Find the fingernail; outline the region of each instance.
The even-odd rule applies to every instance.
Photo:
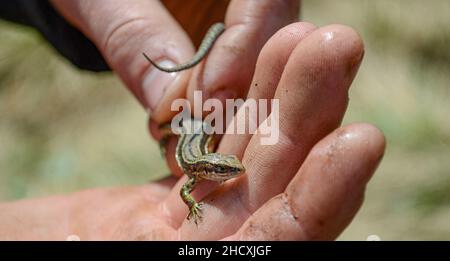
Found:
[[[152,66],[146,74],[143,79],[142,87],[144,95],[150,110],[152,111],[156,108],[163,97],[165,92],[172,83],[176,77],[178,73],[169,73],[161,71],[156,68]],[[161,61],[158,61],[158,64],[164,67],[173,67],[177,65],[174,62],[169,60],[165,60]]]

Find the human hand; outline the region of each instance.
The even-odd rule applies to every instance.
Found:
[[[183,222],[177,233],[184,239],[219,239],[223,237],[230,239],[335,239],[351,220],[362,202],[366,184],[380,161],[384,152],[385,141],[383,136],[375,127],[365,124],[358,124],[338,128],[346,110],[348,99],[348,89],[358,69],[364,53],[363,43],[358,34],[348,27],[336,25],[319,28],[307,23],[294,23],[278,31],[262,49],[247,98],[256,99],[280,99],[280,141],[272,146],[261,146],[259,135],[224,135],[218,150],[221,154],[238,154],[247,170],[245,176],[231,180],[218,189],[215,183],[208,182],[200,185],[195,192],[196,198],[205,198],[206,203],[204,217],[200,230],[193,223]],[[176,216],[178,222],[184,218],[186,206],[169,204],[166,209],[183,215]],[[181,175],[173,156],[169,158],[169,166],[176,175]],[[172,196],[176,200],[181,185],[187,180],[184,176],[177,184]],[[169,144],[168,156],[173,155],[175,143]]]
[[[245,95],[253,74],[257,57],[264,43],[281,27],[298,20],[299,0],[232,0],[230,6],[228,0],[205,1],[201,0],[180,1],[174,0],[154,1],[131,0],[127,1],[115,0],[52,0],[53,5],[73,24],[92,40],[99,49],[112,69],[117,73],[143,106],[151,111],[152,120],[158,123],[166,123],[174,114],[170,109],[171,102],[177,98],[192,97],[194,89],[202,89],[205,96],[227,98],[237,98]],[[166,65],[183,63],[191,59],[194,53],[194,47],[187,33],[198,43],[206,31],[213,22],[223,21],[226,12],[225,22],[227,29],[214,46],[207,59],[193,70],[170,74],[158,71],[149,64],[141,54],[144,52],[158,62]],[[175,17],[181,22],[186,31],[176,22]]]
[[[363,44],[357,33],[345,26],[333,25],[319,28],[307,23],[293,23],[278,31],[265,45],[258,60],[248,97],[256,99],[280,98],[280,141],[273,146],[261,146],[258,135],[225,135],[218,149],[221,153],[238,155],[246,168],[246,175],[225,182],[222,186],[209,182],[200,183],[193,195],[204,202],[202,221],[197,225],[186,220],[187,210],[179,195],[180,188],[187,178],[172,178],[138,187],[94,190],[76,193],[68,197],[12,203],[8,206],[0,208],[2,213],[21,212],[29,219],[38,211],[47,215],[61,214],[63,218],[42,218],[37,220],[60,221],[47,230],[37,230],[38,240],[47,236],[51,239],[64,238],[71,234],[77,234],[82,240],[95,239],[118,239],[129,240],[148,239],[171,240],[177,239],[188,240],[323,240],[335,239],[350,222],[362,203],[366,185],[384,154],[385,139],[378,129],[368,124],[355,124],[338,128],[346,109],[348,97],[348,89],[356,73],[363,55]],[[7,220],[2,220],[1,225],[13,229],[18,227],[9,225]],[[64,210],[55,211],[58,206]]]

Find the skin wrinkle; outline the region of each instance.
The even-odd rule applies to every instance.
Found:
[[[111,25],[103,24],[98,25],[106,28],[102,34],[97,33],[98,39],[108,39],[101,41],[107,50],[103,51],[111,57],[107,57],[111,65],[119,74],[124,82],[135,95],[144,107],[148,107],[144,92],[141,87],[142,79],[150,67],[148,63],[138,55],[148,47],[151,51],[146,52],[153,55],[164,53],[173,60],[186,60],[190,57],[191,47],[187,36],[169,14],[160,13],[156,14],[156,10],[143,10],[138,8],[140,2],[131,2],[131,9],[128,13],[115,15],[127,18],[131,17],[132,22],[123,22],[124,18],[118,18],[120,25],[115,22]],[[183,86],[189,75],[183,74],[180,78],[173,81],[173,85],[180,88],[174,88],[165,89],[165,92],[160,100],[160,104],[154,106],[152,117],[161,122],[167,121],[172,114],[166,112],[170,110],[170,100],[184,96],[184,94],[178,93],[186,91],[181,86]],[[155,5],[156,9],[164,7],[156,2],[147,5]],[[109,7],[112,11],[114,16],[115,12],[114,7]],[[148,17],[148,19],[138,19],[142,16]],[[156,16],[161,16],[160,19],[155,19]],[[166,29],[171,27],[171,31]],[[179,47],[183,43],[183,48]],[[169,44],[171,48],[166,48]],[[138,54],[136,55],[129,55],[134,53]]]
[[[98,4],[91,7],[83,17],[88,17],[89,24],[86,27],[96,34],[96,38],[103,41],[104,44],[111,34],[123,25],[133,20],[139,20],[143,19],[148,21],[150,25],[151,23],[156,20],[146,16],[154,13],[154,11],[143,10],[143,5],[146,8],[160,8],[164,10],[161,4],[156,1],[153,3],[148,3],[144,5],[141,1],[127,1],[127,8],[123,8],[123,4],[120,4],[121,0],[114,0],[109,3],[111,1],[102,0],[104,1],[88,1],[91,2],[98,2]],[[103,20],[94,19],[97,17],[98,9],[108,10],[110,17],[108,17],[108,24]]]
[[[314,191],[310,191],[310,186],[305,186],[304,182],[307,182],[307,177],[304,173],[312,172],[309,169],[310,165],[309,161],[315,162],[320,161],[319,159],[311,160],[311,153],[314,153],[314,148],[310,153],[307,160],[303,164],[298,172],[299,178],[300,180],[295,183],[297,185],[292,185],[292,181],[288,187],[285,192],[287,200],[291,210],[293,216],[297,217],[297,220],[303,231],[307,236],[308,240],[314,239],[314,235],[317,234],[309,231],[311,229],[311,224],[308,225],[304,223],[306,220],[302,219],[300,214],[295,211],[296,207],[295,207],[297,199],[295,196],[302,195],[307,195],[317,193]],[[309,212],[317,213],[316,206],[308,204],[306,209],[302,209],[305,216],[309,216]],[[303,193],[301,192],[307,190],[307,191]],[[308,226],[310,229],[306,229]],[[312,220],[308,220],[310,222]]]
[[[270,169],[272,159],[276,161],[275,164],[280,161],[275,158],[268,158],[261,155],[247,155],[247,152],[244,156],[244,164],[249,170],[248,174],[250,179],[255,183],[252,187],[257,187],[257,185],[268,181],[268,178],[273,178],[273,175],[261,174],[259,173],[267,173],[266,169]],[[256,154],[261,154],[262,152],[266,154],[271,155],[276,151],[292,151],[292,153],[306,155],[306,151],[299,152],[299,148],[303,150],[299,143],[294,141],[288,136],[284,135],[283,130],[280,130],[279,142],[275,145],[275,149],[268,150],[255,151],[251,151]],[[247,202],[246,208],[252,213],[258,209],[261,202],[258,200],[256,201],[251,199],[249,194],[243,194],[247,196],[245,201],[241,200],[241,202]],[[285,164],[292,164],[296,165],[301,163],[295,162],[288,162]],[[285,172],[282,176],[287,176],[290,174]],[[289,160],[284,157],[279,160]],[[292,176],[296,173],[292,172],[290,176]],[[273,193],[267,193],[270,197]],[[241,190],[248,189],[246,188],[241,188]],[[254,202],[254,205],[249,203]],[[288,178],[286,182],[289,183]],[[287,185],[286,183],[281,186]],[[289,166],[288,169],[291,169]],[[298,168],[296,167],[292,169]]]
[[[294,234],[303,235],[303,229],[297,217],[293,215],[294,210],[289,204],[286,193],[282,193],[272,198],[264,205],[267,209],[263,211],[269,212],[269,209],[273,209],[271,215],[266,216],[268,219],[258,220],[251,219],[244,227],[242,231],[238,232],[240,240],[246,240],[250,239],[255,240],[280,240],[284,238],[286,239],[286,233],[293,232],[284,230],[287,225],[291,229],[295,229],[301,232],[296,233]],[[292,240],[291,235],[289,235],[287,240]],[[293,225],[298,228],[292,228]],[[294,235],[295,239],[299,238]]]
[[[150,29],[147,24],[151,23],[156,25],[154,27],[158,28],[157,24],[149,18],[143,18],[137,17],[121,24],[112,31],[107,38],[104,48],[108,58],[115,68],[126,68],[131,72],[126,74],[121,74],[121,76],[144,107],[148,107],[143,88],[140,86],[149,70],[153,69],[145,59],[140,59],[134,56],[129,56],[130,52],[139,54],[143,51],[148,48],[152,50],[149,54],[152,55],[158,54],[162,57],[170,57],[173,61],[184,60],[180,56],[185,57],[190,52],[184,52],[180,53],[178,48],[176,48],[178,40],[183,40],[182,37],[161,31],[161,29]],[[143,42],[145,48],[130,50],[126,46],[137,47],[141,46],[135,42]],[[171,90],[165,89],[163,95],[160,101],[164,100],[167,95]],[[181,84],[180,80],[174,79],[173,83]],[[154,114],[161,115],[155,109]],[[186,45],[185,49],[190,47]],[[160,50],[157,53],[155,50]],[[177,77],[182,77],[181,74]]]
[[[122,56],[127,57],[127,54],[119,54],[119,52],[123,52],[124,50],[123,46],[128,46],[127,42],[132,42],[135,40],[131,38],[124,38],[125,35],[120,32],[125,31],[130,25],[132,29],[134,27],[140,22],[144,22],[148,19],[144,18],[139,18],[128,22],[124,23],[119,26],[109,35],[105,41],[104,46],[105,57],[109,58],[108,59],[110,64],[114,67],[122,67],[120,63],[113,63],[114,60],[122,60],[117,58]],[[130,89],[145,108],[149,108],[145,97],[143,88],[138,87],[137,81],[135,80],[139,78],[141,83],[144,75],[150,66],[146,64],[143,66],[138,66],[139,70],[137,71],[136,79],[134,79],[129,75],[120,75],[123,79],[125,83],[129,83]],[[127,61],[123,61],[127,63],[133,62],[128,60],[132,58],[128,57]],[[153,36],[157,36],[157,34],[153,34]]]
[[[279,133],[279,138],[278,143],[274,146],[279,147],[283,147],[285,150],[286,148],[290,151],[296,151],[300,146],[299,147],[298,141],[292,139],[292,137],[286,135],[283,130],[284,129],[280,128]],[[257,157],[257,154],[262,152],[260,151],[253,150],[249,151],[246,150],[246,151],[243,158],[244,160],[244,165],[251,169],[257,166],[258,164],[258,168],[261,168],[261,164],[265,164],[262,162],[258,161],[265,157]],[[253,171],[257,173],[253,174],[253,175],[257,175],[258,171]],[[266,164],[266,167],[271,166]],[[258,140],[254,142],[261,142]]]
[[[269,237],[267,237],[271,240],[275,240],[277,241],[283,238],[284,231],[279,227],[279,223],[283,223],[287,222],[292,223],[296,223],[298,226],[297,219],[293,214],[292,215],[293,211],[289,205],[285,197],[285,193],[282,193],[271,200],[277,201],[281,204],[281,209],[276,210],[272,216],[270,216],[270,222],[266,222],[265,224],[268,228],[267,231],[269,231]],[[285,217],[289,218],[286,220]]]
[[[336,139],[334,139],[332,143],[325,148],[325,153],[318,152],[321,154],[317,157],[324,159],[325,164],[322,167],[322,173],[332,175],[329,182],[332,183],[340,182],[339,178],[345,181],[345,183],[354,183],[353,179],[347,180],[346,181],[346,177],[339,177],[334,170],[338,169],[347,169],[344,165],[339,163],[339,158],[345,158],[345,150],[348,149],[347,143],[351,142],[352,136],[348,136],[353,133],[345,129],[339,129],[336,134]],[[343,193],[342,198],[351,198],[347,195],[350,193],[356,193],[348,189],[345,188],[349,187],[356,187],[354,186],[345,186]],[[325,219],[318,218],[316,222],[321,231],[326,224]],[[339,210],[343,212],[343,209]],[[343,205],[346,206],[346,204]]]
[[[289,214],[298,227],[299,231],[298,235],[302,235],[302,240],[308,240],[312,238],[311,236],[306,229],[305,229],[301,219],[300,220],[300,216],[297,211],[292,205],[292,201],[289,200],[289,196],[287,192],[286,191],[281,194],[281,198],[284,208]]]
[[[304,224],[303,225],[304,231],[308,236],[309,240],[313,240],[318,238],[323,233],[326,223],[321,210],[322,209],[319,208],[324,206],[320,205],[307,204],[307,206],[305,212],[305,216],[310,217],[307,219],[303,219]],[[305,188],[310,192],[308,193],[314,193],[314,191],[309,191],[311,190],[309,186]],[[323,174],[321,173],[316,173],[319,174]],[[316,160],[319,161],[320,159]],[[291,204],[293,204],[292,201]]]
[[[312,230],[310,223],[309,225],[305,223],[305,220],[301,218],[301,216],[296,210],[297,208],[293,205],[296,205],[294,201],[297,200],[293,197],[303,194],[299,192],[297,192],[299,188],[303,190],[308,188],[300,188],[294,187],[296,188],[289,188],[284,192],[287,203],[287,204],[292,215],[297,223],[300,228],[303,235],[303,239],[308,241],[310,240],[314,240],[315,236],[318,233],[313,233],[309,230]],[[306,216],[308,216],[308,213],[304,210],[303,210]],[[309,208],[312,205],[308,205]],[[310,212],[311,210],[307,211]],[[309,229],[306,228],[309,227]]]
[[[118,34],[120,37],[120,32],[123,28],[124,31],[130,24],[132,29],[136,22],[141,21],[151,23],[151,19],[147,17],[136,17],[127,20],[119,24],[114,28],[106,35],[105,39],[101,45],[102,49],[108,51],[109,49],[111,39],[115,39],[113,38]],[[155,32],[156,35],[159,32]]]
[[[119,51],[124,51],[122,47],[127,46],[127,42],[131,41],[133,42],[138,40],[136,37],[132,38],[128,37],[127,33],[131,32],[126,28],[131,27],[133,33],[138,34],[140,32],[145,35],[145,39],[139,39],[144,41],[145,43],[149,43],[151,48],[149,49],[160,49],[160,52],[158,52],[159,57],[155,57],[151,56],[156,52],[149,53],[152,58],[156,60],[160,59],[160,57],[169,56],[173,56],[178,58],[177,55],[176,45],[173,41],[169,34],[163,34],[159,31],[150,30],[141,26],[146,26],[145,21],[149,19],[145,18],[141,19],[137,19],[130,23],[124,23],[121,27],[114,31],[116,33],[109,37],[108,44],[104,47],[109,57],[113,58],[118,56],[116,53]],[[147,61],[143,58],[139,61],[148,66],[143,66],[145,70],[150,66]],[[134,60],[135,56],[127,58]],[[142,50],[135,50],[140,52],[144,50]],[[127,32],[122,34],[122,31]],[[153,38],[159,38],[154,40]],[[164,36],[163,38],[160,36]],[[178,60],[180,59],[173,59]]]

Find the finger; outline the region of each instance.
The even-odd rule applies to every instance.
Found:
[[[194,45],[198,47],[203,39],[207,31],[212,24],[225,21],[225,12],[231,0],[216,0],[212,1],[198,0],[183,1],[181,5],[179,0],[162,0],[164,5],[183,27],[193,41]]]
[[[243,163],[247,170],[246,175],[228,182],[218,191],[209,196],[204,207],[205,220],[202,224],[206,231],[220,223],[224,230],[215,230],[207,234],[195,233],[202,239],[220,238],[224,236],[223,231],[229,232],[237,230],[245,219],[269,199],[283,191],[302,163],[308,152],[314,144],[337,127],[340,123],[347,105],[348,88],[355,75],[363,54],[363,44],[358,34],[350,28],[333,24],[316,30],[301,41],[292,53],[287,63],[275,94],[275,98],[280,99],[279,126],[279,140],[275,145],[267,146],[260,146],[261,135],[257,134],[253,136],[244,154]],[[187,224],[181,227],[181,233],[187,236],[192,234],[194,227]]]
[[[198,67],[194,71],[188,87],[187,97],[193,102],[193,95],[195,90],[202,90],[205,99],[214,97],[219,99],[244,97],[248,90],[253,74],[258,54],[265,43],[277,30],[288,24],[298,20],[299,6],[299,0],[278,1],[268,0],[233,0],[228,9],[225,21],[227,29],[218,40],[205,61]]]
[[[194,53],[194,49],[187,35],[162,5],[159,1],[148,1],[132,0],[128,1],[114,0],[81,1],[77,0],[53,0],[54,4],[60,12],[89,37],[98,47],[111,67],[120,77],[142,104],[152,112],[152,118],[159,122],[168,121],[172,115],[170,108],[170,102],[177,98],[185,96],[186,87],[190,72],[170,73],[161,72],[150,65],[142,55],[143,51],[152,59],[165,66],[172,66],[189,60]]]
[[[299,22],[287,26],[281,29],[271,37],[261,51],[257,64],[255,74],[248,97],[255,100],[264,99],[271,99],[274,95],[275,91],[285,65],[291,53],[300,41],[306,37],[309,33],[315,29],[314,25],[303,22]],[[251,136],[251,133],[240,135],[224,135],[221,141],[220,147],[220,151],[225,154],[233,154],[241,158]],[[179,176],[184,175],[177,166],[175,159],[175,149],[176,143],[171,139],[169,143],[173,146],[166,146],[166,156],[169,167],[174,175]],[[158,132],[158,125],[155,121],[150,121],[149,125],[150,133],[158,140],[162,137]]]
[[[385,148],[385,140],[383,134],[373,126],[366,124],[354,124],[337,130],[322,140],[314,147],[303,165],[289,185],[284,193],[278,195],[264,205],[248,219],[238,232],[227,239],[236,240],[333,240],[343,231],[353,218],[362,203],[366,185],[382,158]]]
[[[301,22],[297,22],[284,27],[271,37],[262,49],[257,62],[255,74],[253,78],[247,98],[256,100],[257,102],[261,99],[265,99],[269,100],[273,98],[278,84],[286,64],[294,48],[317,27],[309,23]],[[251,137],[250,133],[239,135],[224,135],[221,143],[219,149],[223,154],[233,154],[238,156],[238,158],[242,158],[243,154]],[[242,118],[238,118],[238,122],[240,120],[246,121]],[[242,116],[238,112],[237,117]]]
[[[299,22],[287,26],[279,30],[267,43],[261,51],[251,89],[249,94],[249,98],[260,99],[271,99],[275,91],[276,85],[281,77],[282,72],[292,52],[299,42],[315,29],[314,25],[307,23]],[[251,135],[224,135],[219,150],[223,154],[236,154],[240,159]],[[168,199],[166,205],[171,209],[173,213],[178,213],[180,224],[186,215],[186,207],[179,197],[179,191],[175,189]],[[176,163],[174,155],[176,143],[171,140],[170,145],[166,147],[167,151],[166,155],[169,167],[175,176],[181,176],[183,175]],[[200,186],[194,193],[199,199],[217,186],[217,184],[208,182],[202,186],[206,189],[202,190]],[[153,137],[160,138],[156,132],[157,125],[151,121],[150,126],[151,133],[155,133]],[[187,181],[184,177],[179,183]]]

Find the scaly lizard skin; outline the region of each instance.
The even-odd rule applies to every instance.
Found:
[[[188,220],[193,219],[196,224],[201,218],[201,202],[196,202],[191,193],[200,180],[210,180],[219,182],[223,182],[227,180],[238,176],[245,172],[245,168],[235,155],[225,155],[214,152],[214,143],[213,136],[208,134],[203,131],[210,127],[200,120],[194,119],[184,120],[176,150],[176,160],[178,165],[190,179],[181,187],[180,196],[189,208]],[[206,55],[225,28],[224,23],[218,23],[213,25],[205,36],[197,52],[191,61],[171,68],[167,68],[160,66],[154,62],[144,53],[145,58],[155,67],[160,70],[168,73],[182,71],[193,67],[199,63]],[[164,149],[165,142],[171,133],[170,125],[166,125],[160,128],[165,135],[160,144],[161,148]]]
[[[227,180],[238,176],[245,172],[245,168],[235,155],[225,155],[214,152],[214,140],[212,135],[208,135],[203,131],[207,128],[206,123],[196,119],[192,119],[183,121],[183,126],[176,149],[176,161],[185,174],[190,178],[182,187],[180,194],[184,202],[189,208],[188,221],[193,217],[195,224],[201,217],[201,203],[196,202],[190,193],[193,191],[197,183],[202,180],[209,180],[222,183]]]
[[[197,52],[194,56],[189,62],[177,65],[177,66],[169,68],[163,67],[157,64],[144,53],[143,54],[146,59],[155,67],[160,70],[168,73],[177,72],[191,68],[198,64],[206,55],[209,51],[219,36],[223,33],[225,29],[225,25],[222,23],[217,23],[212,25],[205,36]]]

